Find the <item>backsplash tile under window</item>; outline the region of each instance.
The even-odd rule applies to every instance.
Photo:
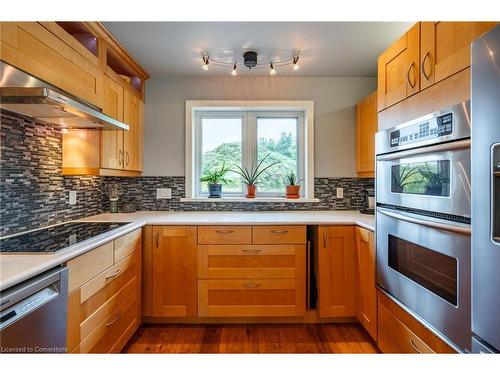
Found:
[[[132,201],[136,203],[138,210],[200,211],[255,211],[278,210],[360,210],[366,206],[366,190],[374,188],[374,180],[369,178],[315,178],[315,197],[321,201],[316,203],[282,202],[183,202],[179,200],[185,196],[185,177],[139,177],[135,178],[113,177],[104,177],[104,186],[114,183],[118,185],[122,193],[120,201]],[[156,199],[156,188],[172,188],[172,199]],[[336,188],[344,188],[344,197],[340,199],[336,198]],[[105,208],[109,210],[109,202],[104,192],[103,197]]]
[[[2,110],[0,114],[1,119],[0,134],[0,236],[6,235],[97,214],[109,210],[109,200],[105,192],[107,184],[118,183],[123,193],[121,200],[131,200],[137,202],[137,210],[202,211],[317,210],[359,210],[365,206],[366,190],[373,189],[374,179],[344,178],[315,178],[315,197],[321,201],[316,203],[281,202],[277,203],[261,202],[218,202],[204,203],[179,201],[185,194],[185,177],[138,177],[134,178],[118,177],[62,176],[62,135],[59,127]],[[172,199],[156,199],[156,188],[172,188]],[[77,191],[77,205],[69,205],[69,193],[72,189]],[[337,187],[344,187],[344,198],[338,200],[335,196]]]

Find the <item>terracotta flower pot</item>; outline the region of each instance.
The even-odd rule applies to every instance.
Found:
[[[246,198],[255,198],[256,194],[256,185],[247,185],[247,191]]]
[[[286,186],[286,198],[289,199],[298,199],[300,196],[300,185],[288,185],[290,186]]]

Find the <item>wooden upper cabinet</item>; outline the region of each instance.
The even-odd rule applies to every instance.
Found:
[[[379,56],[378,63],[378,110],[380,111],[416,93],[420,90],[420,23],[417,23],[384,52]]]
[[[421,22],[421,47],[420,51],[421,71],[421,89],[428,87],[470,66],[471,59],[470,54],[470,45],[476,38],[496,25],[496,22]]]
[[[321,318],[344,317],[351,317],[355,316],[355,286],[354,271],[355,249],[354,226],[323,226],[318,228],[318,283],[319,305],[319,314]]]
[[[182,317],[197,316],[197,276],[196,272],[197,256],[197,232],[196,227],[168,226],[153,226],[151,242],[151,260],[148,266],[144,269],[145,273],[144,277],[150,280],[151,290],[145,290],[144,293],[151,293],[151,311],[153,316],[160,317]]]
[[[124,162],[123,143],[124,136],[122,131],[101,131],[101,168],[118,169],[123,169]],[[104,78],[104,101],[103,112],[108,115],[117,120],[123,122],[124,108],[124,88],[112,79],[105,75]]]
[[[374,92],[365,98],[356,105],[356,170],[358,175],[362,177],[374,177],[375,165],[375,134],[378,128],[377,121],[377,92]]]
[[[124,90],[124,123],[129,126],[129,130],[123,132],[123,159],[124,157],[123,166],[124,170],[142,171],[143,167],[143,115],[144,109],[143,102],[135,95],[127,90]]]
[[[376,258],[373,232],[356,226],[355,276],[356,286],[356,317],[375,341],[377,340],[377,301],[376,278]]]
[[[3,61],[24,71],[31,75],[101,108],[103,104],[103,74],[99,67],[99,59],[76,39],[55,22],[1,22],[0,27],[1,48],[0,54]]]

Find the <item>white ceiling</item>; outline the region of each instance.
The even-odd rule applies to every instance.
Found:
[[[407,22],[104,22],[107,28],[122,43],[153,77],[158,78],[177,76],[222,76],[229,75],[231,68],[211,66],[208,72],[201,69],[202,62],[201,53],[205,52],[211,57],[232,61],[236,59],[241,60],[241,54],[247,50],[255,50],[259,55],[259,62],[280,59],[290,58],[296,51],[300,51],[300,69],[294,72],[290,66],[277,69],[279,75],[296,76],[326,76],[347,77],[351,76],[372,77],[376,76],[377,56],[412,25]],[[262,76],[270,74],[268,67],[247,72],[242,68],[237,70],[240,75]]]

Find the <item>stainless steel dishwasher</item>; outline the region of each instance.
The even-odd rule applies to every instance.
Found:
[[[68,290],[68,270],[64,267],[57,267],[10,288],[0,293],[0,353],[66,353],[67,294]]]

